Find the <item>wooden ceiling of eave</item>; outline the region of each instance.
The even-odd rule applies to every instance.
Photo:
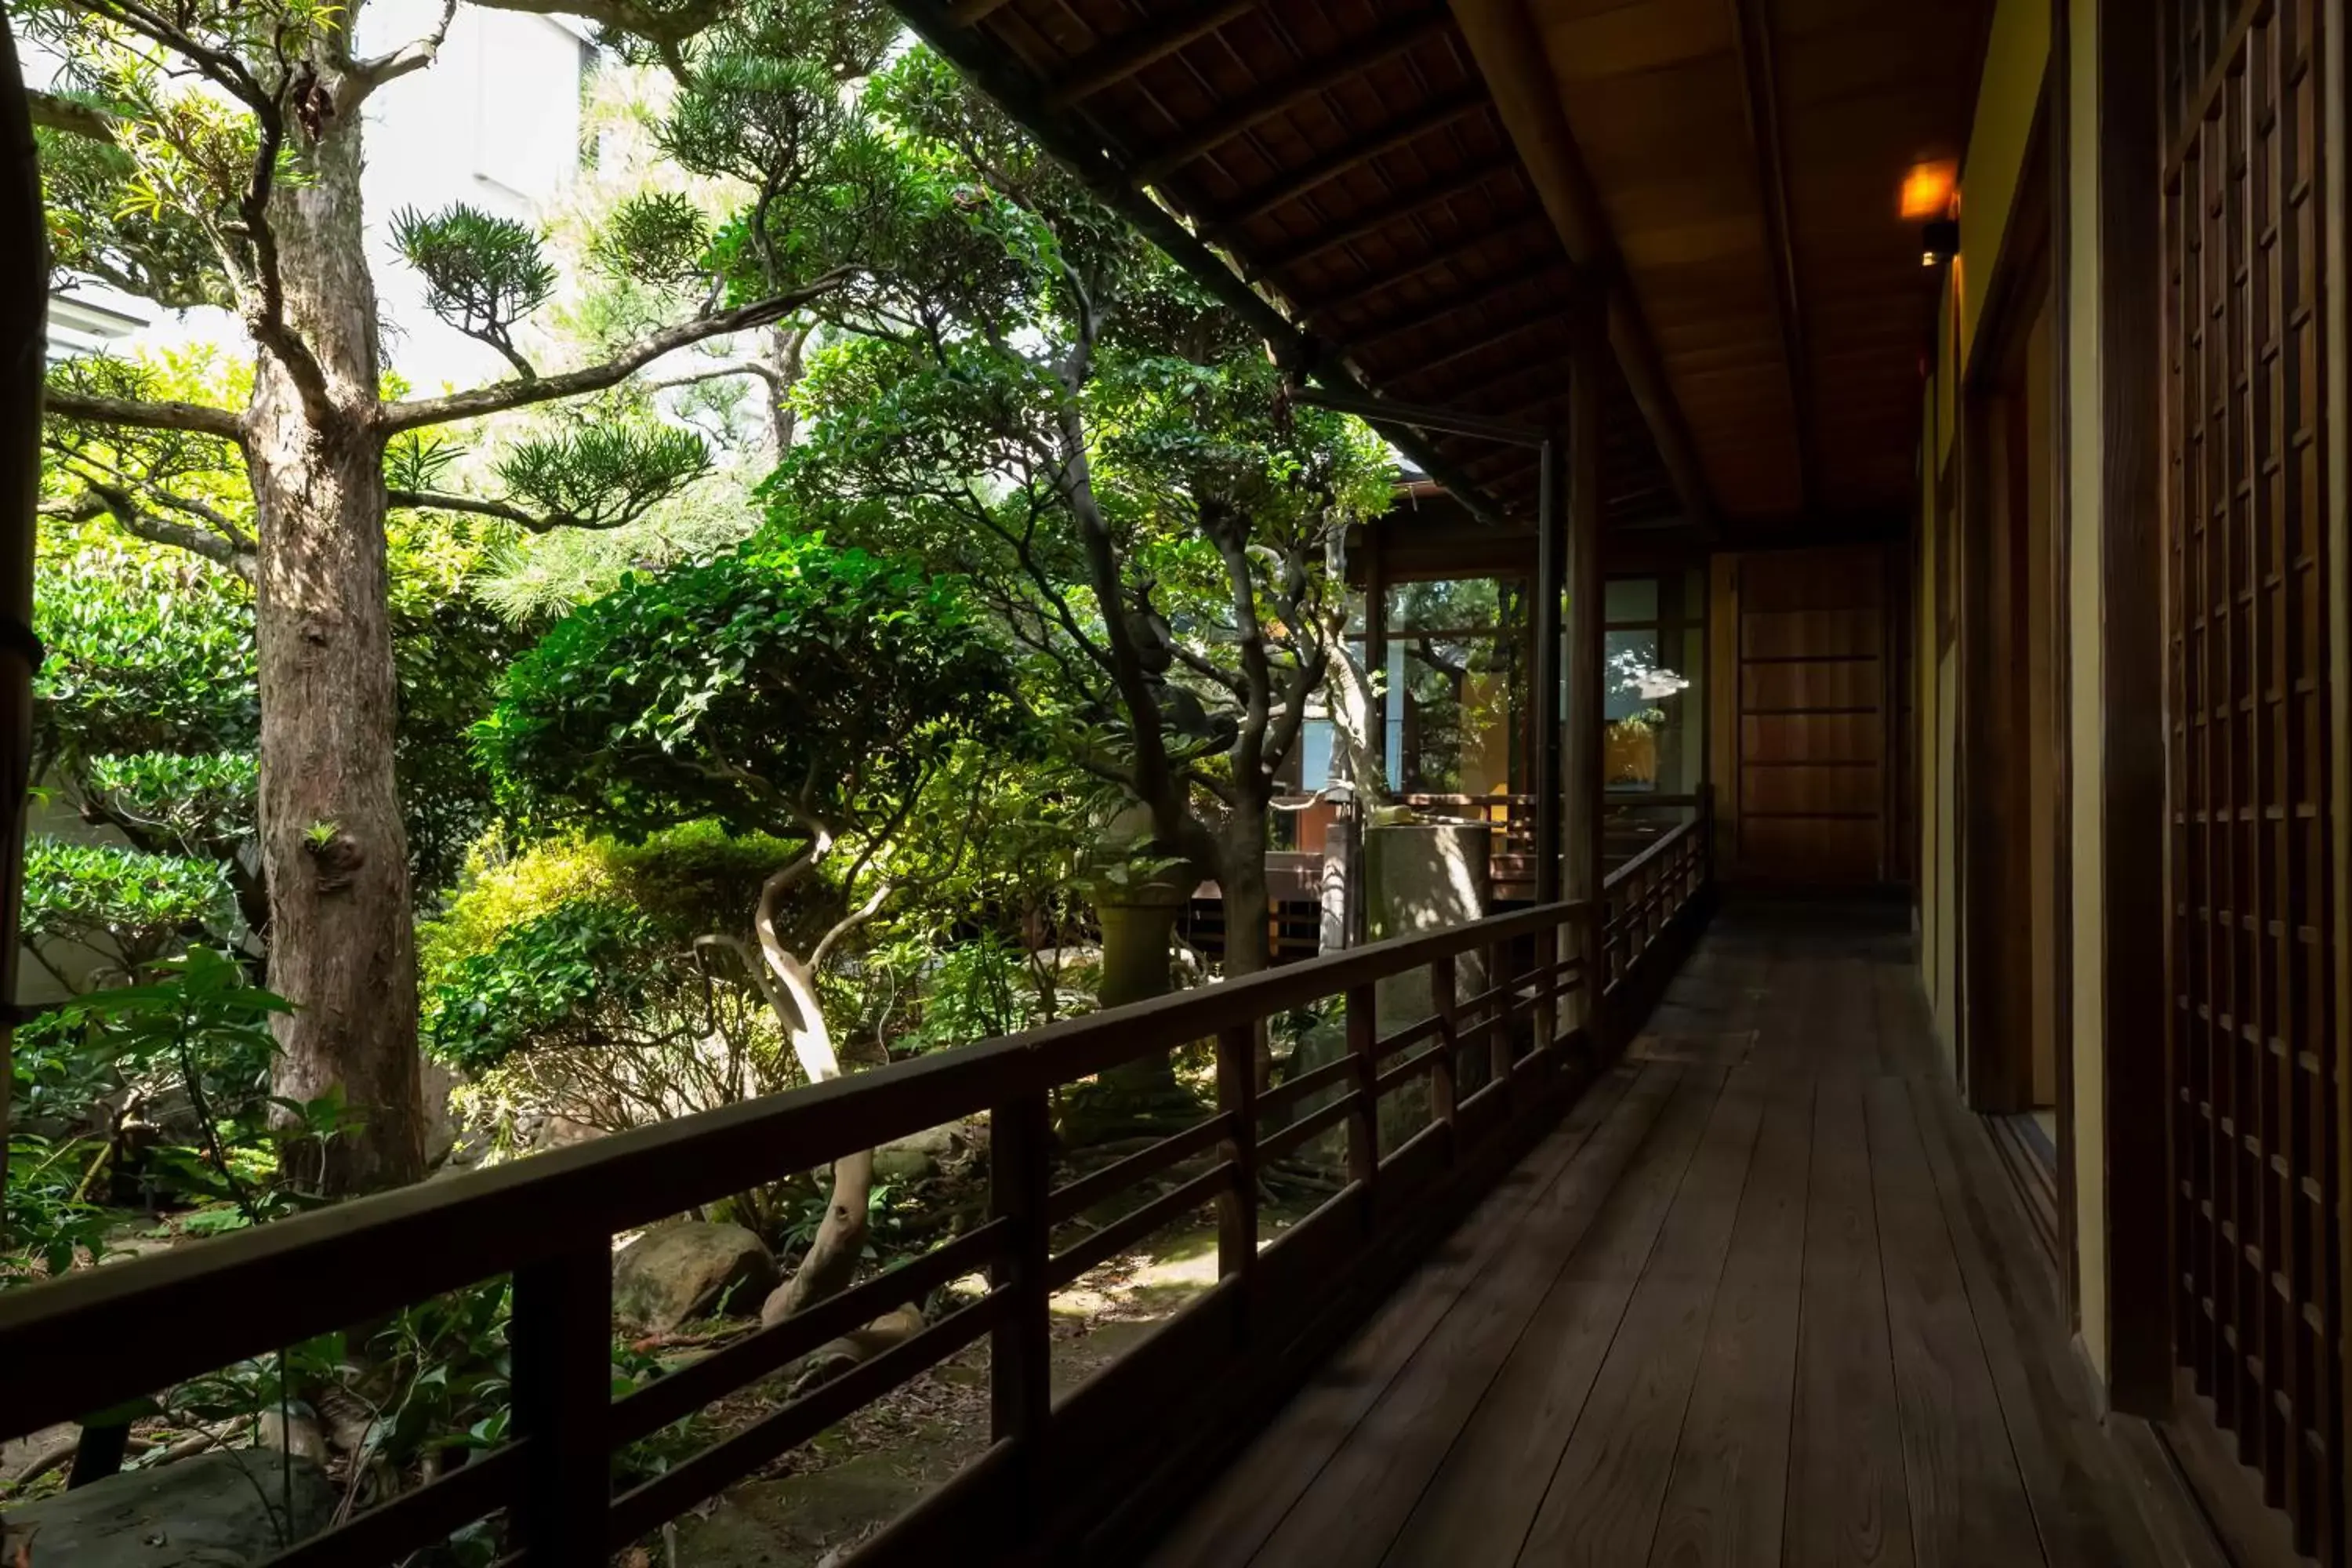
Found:
[[[1920,347],[1936,277],[1920,267],[1917,228],[1895,212],[1895,181],[1914,160],[1960,158],[1973,107],[1989,6],[1979,4],[1919,5],[1893,0],[1773,0],[1794,243],[1803,297],[1818,442],[1841,458],[1822,471],[1824,507],[1858,514],[1915,495]]]
[[[1040,87],[1049,110],[1081,118],[1121,164],[1148,181],[1256,280],[1272,288],[1317,336],[1339,349],[1383,395],[1533,421],[1558,417],[1567,394],[1569,262],[1444,5],[1404,0],[967,0],[959,11]],[[1611,437],[1603,513],[1613,527],[1652,526],[1682,509],[1622,375],[1612,371],[1606,404]],[[1534,453],[1449,437],[1439,446],[1504,504],[1524,510],[1535,498]]]
[[[1900,219],[1895,201],[1904,171],[1918,158],[1958,155],[1980,58],[1986,0],[1528,0],[1566,114],[1717,500],[1727,521],[1857,512],[1903,502],[1912,480],[1921,347],[1935,279],[1919,267],[1917,226]]]

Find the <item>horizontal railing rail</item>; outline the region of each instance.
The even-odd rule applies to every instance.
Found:
[[[1364,1282],[1426,1242],[1465,1193],[1492,1179],[1593,1068],[1584,1032],[1565,1016],[1597,963],[1587,906],[1553,904],[1380,943],[484,1169],[0,1295],[0,1437],[64,1422],[485,1280],[511,1277],[512,1439],[288,1552],[279,1563],[386,1563],[506,1509],[513,1544],[534,1564],[593,1564],[972,1342],[989,1340],[992,1447],[866,1548],[877,1559],[925,1541],[1031,1541],[1089,1527],[1171,1456],[1170,1431],[1211,1429],[1203,1401],[1237,1408]],[[982,1115],[988,1117],[991,1197],[984,1221],[910,1260],[614,1399],[611,1360],[613,1240],[615,1235],[931,1127]],[[1213,1202],[1218,1208],[1220,1283],[1061,1402],[1049,1396],[1050,1297],[1078,1275]],[[1213,1040],[1217,1102],[1200,1121],[1104,1169],[1055,1184],[1050,1119],[1055,1090],[1126,1062]],[[844,1333],[976,1274],[986,1287],[870,1361],[783,1402],[624,1493],[611,1493],[614,1453],[793,1363]],[[1267,1165],[1344,1128],[1344,1178],[1336,1195],[1262,1247],[1258,1178]],[[1267,1020],[1338,998],[1345,1043],[1332,1061],[1271,1086],[1258,1082],[1258,1037]],[[1175,1184],[1085,1237],[1056,1236],[1069,1216],[1164,1180]],[[1381,987],[1425,973],[1425,1013],[1382,1026]],[[1409,1131],[1382,1146],[1383,1101],[1418,1085]],[[1457,995],[1463,959],[1475,960],[1476,990]]]

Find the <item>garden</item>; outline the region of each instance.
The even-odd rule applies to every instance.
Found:
[[[304,0],[8,0],[11,26],[52,71],[31,94],[58,293],[85,280],[171,310],[226,310],[238,329],[223,343],[57,356],[49,379],[38,548],[35,801],[26,854],[19,995],[45,997],[15,1035],[2,1289],[16,1290],[487,1164],[522,1159],[1265,966],[1275,812],[1311,716],[1374,785],[1339,555],[1349,529],[1388,506],[1393,458],[1365,426],[1302,403],[1263,344],[872,0],[582,0],[593,33],[582,116],[596,156],[538,223],[465,204],[372,211],[361,195],[370,98],[438,65],[455,19],[503,3],[428,7],[420,35],[380,40],[356,5]],[[152,1514],[242,1510],[268,1529],[341,1519],[446,1472],[506,1436],[509,1286],[495,1280],[7,1446],[0,1499],[33,1511],[131,1482]],[[623,1390],[831,1295],[984,1216],[986,1130],[961,1123],[751,1190],[619,1241],[612,1368]],[[750,1492],[635,1549],[637,1562],[820,1562],[987,1442],[987,1392],[953,1361],[782,1460]],[[1071,1379],[1215,1279],[1214,1233],[1195,1222],[1111,1259],[1069,1291],[1054,1371]],[[1095,1169],[1202,1112],[1211,1062],[1184,1051],[1080,1085],[1055,1106],[1056,1159]],[[440,322],[494,352],[502,373],[476,386],[411,385],[371,268],[383,235]],[[772,1380],[783,1399],[921,1327],[919,1306],[865,1326]],[[1212,881],[1225,905],[1219,952],[1172,939],[1176,909]],[[1272,1225],[1333,1188],[1311,1163],[1265,1174]],[[433,1561],[489,1563],[506,1549],[494,1521],[455,1536]],[[1262,1083],[1322,1021],[1303,1016],[1263,1033]],[[657,1474],[688,1433],[633,1447],[623,1469]]]

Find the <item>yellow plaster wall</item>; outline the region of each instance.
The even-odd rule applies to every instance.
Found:
[[[1977,335],[1983,300],[2014,206],[2048,58],[2052,0],[2000,0],[1995,12],[1960,181],[1961,251],[1947,271],[1945,350],[1938,363],[1952,373],[1937,376],[1934,451],[1938,461],[1951,450],[1957,430],[1959,396]]]
[[[2068,0],[2068,263],[2066,279],[2068,340],[2066,401],[2070,646],[2068,649],[2071,947],[2071,1030],[2077,1293],[2085,1352],[2102,1377],[2106,1375],[2107,1194],[2105,1186],[2103,998],[2099,979],[2104,941],[2104,780],[2099,723],[2102,673],[2100,630],[2104,610],[2100,572],[2100,365],[2096,347],[2099,256],[2097,242],[2096,0]]]
[[[1961,258],[1955,274],[1960,281],[1959,362],[1963,374],[1974,345],[1985,289],[1980,285],[1997,258],[2016,197],[2048,58],[2052,0],[2000,0],[1995,12],[1961,180]],[[1968,277],[1971,263],[1979,278],[1973,285]]]

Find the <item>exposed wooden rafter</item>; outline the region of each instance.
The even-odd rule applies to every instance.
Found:
[[[1353,170],[1490,107],[1485,94],[1473,89],[1443,97],[1397,121],[1349,141],[1324,157],[1291,172],[1246,198],[1239,206],[1221,216],[1212,226],[1212,240],[1226,236],[1283,205]]]
[[[1685,515],[1707,537],[1715,532],[1716,510],[1688,428],[1640,307],[1622,284],[1622,261],[1561,106],[1544,43],[1524,0],[1451,0],[1454,15],[1504,122],[1571,259],[1585,277],[1608,289],[1608,340],[1683,505]]]
[[[1789,206],[1789,186],[1772,41],[1771,0],[1726,0],[1731,8],[1748,132],[1756,161],[1758,187],[1766,226],[1767,251],[1773,272],[1775,307],[1797,437],[1801,505],[1808,513],[1820,503],[1818,456],[1813,433],[1809,362]]]
[[[1405,315],[1379,321],[1347,334],[1350,348],[1359,351],[1433,324],[1456,313],[1478,310],[1515,289],[1549,277],[1566,280],[1566,269],[1556,257],[1538,257],[1534,260],[1474,285],[1472,292],[1443,295],[1429,305]],[[1369,296],[1360,294],[1350,300],[1317,310],[1309,318],[1310,324],[1328,328],[1330,316]]]
[[[1338,247],[1363,238],[1394,224],[1413,218],[1425,210],[1469,193],[1496,176],[1514,169],[1515,161],[1507,156],[1473,163],[1328,227],[1319,227],[1290,248],[1267,254],[1254,270],[1264,275],[1273,275]]]
[[[1259,90],[1184,132],[1163,152],[1137,165],[1137,176],[1147,182],[1156,181],[1275,117],[1301,105],[1439,33],[1447,19],[1442,9],[1408,17],[1364,37],[1321,59],[1307,62],[1309,68],[1304,76],[1276,79]]]
[[[1066,76],[1044,94],[1044,105],[1052,111],[1066,110],[1258,7],[1259,0],[1215,0],[1206,6],[1182,11],[1154,25],[1116,36],[1092,53],[1073,63]]]
[[[1333,311],[1343,310],[1387,294],[1409,283],[1446,268],[1488,246],[1517,237],[1522,237],[1546,222],[1540,212],[1522,213],[1508,215],[1504,220],[1452,237],[1438,247],[1412,256],[1392,270],[1364,280],[1347,294],[1333,300],[1325,309]]]
[[[892,0],[893,6],[920,37],[1034,136],[1041,147],[1103,196],[1115,211],[1265,341],[1277,362],[1338,388],[1370,394],[1371,389],[1328,343],[1317,339],[1256,291],[1192,229],[1150,195],[1103,147],[1100,133],[1076,124],[1068,111],[1047,109],[1034,77],[959,23],[940,0]],[[1503,513],[1492,497],[1468,479],[1437,446],[1406,430],[1391,437],[1401,451],[1485,521],[1500,521]]]

